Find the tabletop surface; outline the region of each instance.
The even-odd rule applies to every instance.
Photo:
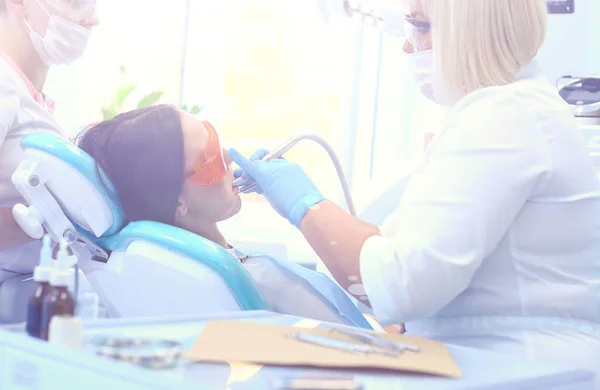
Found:
[[[16,349],[29,355],[41,362],[44,357],[54,362],[63,361],[65,369],[78,370],[83,378],[86,371],[93,370],[95,374],[113,375],[123,382],[152,384],[154,388],[197,388],[200,383],[204,389],[274,389],[273,384],[283,379],[312,378],[332,378],[351,379],[369,389],[392,388],[396,389],[413,388],[428,390],[483,389],[593,389],[593,373],[517,359],[513,357],[456,346],[448,347],[463,372],[462,379],[454,379],[413,374],[372,372],[352,370],[336,370],[278,367],[236,363],[226,364],[210,364],[182,361],[177,368],[166,370],[150,370],[94,356],[94,350],[78,351],[66,351],[29,338],[22,334],[22,327],[1,327],[0,332],[0,348],[4,347],[5,351]],[[208,317],[193,317],[170,319],[111,320],[85,324],[85,337],[102,336],[114,336],[160,338],[180,341],[187,349],[195,341],[207,323],[215,319],[236,319],[269,324],[286,325],[309,328],[329,326],[320,322],[265,312],[242,312]],[[0,353],[0,364],[4,358],[5,371],[10,369],[10,353]],[[53,374],[46,377],[48,381],[57,376],[56,368],[53,368]],[[44,363],[40,363],[40,372],[43,372]],[[92,389],[86,382],[86,388]]]

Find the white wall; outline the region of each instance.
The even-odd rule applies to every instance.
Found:
[[[550,15],[546,42],[538,56],[540,64],[549,80],[554,83],[559,77],[569,74],[575,76],[587,75],[593,73],[600,74],[600,0],[575,0],[575,13]]]
[[[143,0],[100,1],[99,11],[100,25],[94,29],[89,46],[83,58],[72,65],[51,69],[45,90],[57,103],[56,112],[58,120],[67,130],[74,132],[82,125],[101,119],[101,108],[111,101],[119,87],[129,83],[139,84],[140,88],[136,95],[132,97],[131,102],[137,102],[138,98],[151,91],[160,90],[165,92],[164,101],[173,104],[179,104],[185,25],[186,0],[153,1]],[[119,71],[121,64],[127,68],[128,79],[121,78]]]

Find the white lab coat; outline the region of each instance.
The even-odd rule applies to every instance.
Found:
[[[37,132],[49,132],[61,136],[65,135],[47,108],[36,101],[22,78],[4,58],[0,55],[0,207],[9,208],[23,201],[21,196],[11,182],[11,176],[21,161],[23,155],[20,145],[22,138],[29,134]],[[40,242],[36,241],[10,250],[0,251],[0,282],[14,275],[32,272],[33,268],[39,260]]]
[[[534,63],[522,70],[518,81],[508,86],[486,88],[472,93],[457,104],[446,117],[443,128],[427,150],[422,168],[414,174],[398,207],[381,228],[381,235],[367,240],[361,251],[361,273],[365,289],[378,319],[382,324],[405,323],[408,334],[419,335],[451,343],[544,359],[554,359],[600,371],[600,183],[570,110]]]

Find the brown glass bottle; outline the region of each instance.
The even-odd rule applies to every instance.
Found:
[[[44,298],[42,306],[41,331],[41,338],[48,341],[48,337],[50,322],[53,316],[58,315],[69,315],[73,316],[75,311],[75,302],[68,290],[67,286],[63,285],[53,286],[49,294]]]
[[[68,315],[73,316],[75,311],[75,301],[68,291],[69,282],[70,278],[69,267],[66,260],[67,258],[68,245],[65,239],[61,238],[54,269],[50,278],[51,291],[44,297],[42,305],[41,332],[41,338],[48,341],[50,323],[52,318],[56,315]]]
[[[33,278],[38,284],[34,294],[29,298],[27,306],[26,331],[31,337],[41,338],[41,325],[44,298],[52,291],[50,283],[49,283],[54,271],[54,262],[52,256],[52,246],[50,235],[44,235],[42,242],[42,246],[40,252],[40,261],[39,265],[35,267]]]
[[[40,282],[37,287],[33,295],[29,298],[28,302],[26,324],[26,332],[32,337],[41,338],[42,315],[44,298],[49,295],[52,289],[49,282]]]

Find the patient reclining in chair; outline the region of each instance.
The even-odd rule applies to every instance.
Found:
[[[257,284],[269,307],[276,312],[327,321],[349,323],[364,327],[366,321],[341,288],[325,275],[309,270],[293,262],[273,258],[265,254],[257,254],[242,248],[233,248],[219,230],[216,224],[237,214],[241,207],[241,199],[233,185],[233,172],[228,154],[221,148],[216,131],[208,122],[204,122],[187,113],[170,106],[161,105],[122,114],[111,120],[92,126],[79,135],[77,142],[80,148],[93,157],[115,187],[121,205],[128,221],[153,221],[175,226],[197,234],[227,249],[241,262]]]

